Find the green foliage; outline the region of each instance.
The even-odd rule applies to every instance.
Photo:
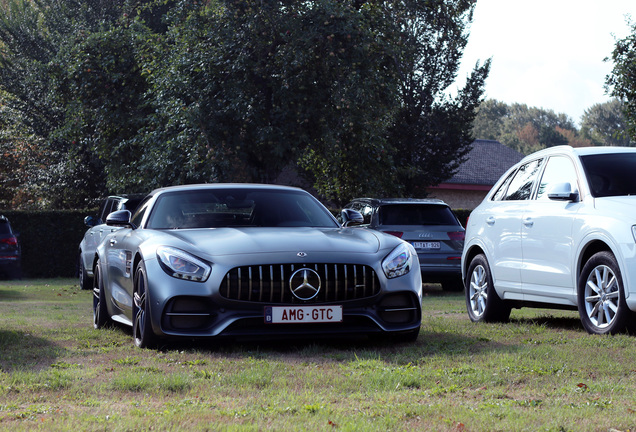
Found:
[[[618,146],[627,146],[636,145],[636,140],[631,140],[628,133],[626,120],[624,114],[624,105],[619,99],[614,99],[609,102],[601,104],[596,104],[586,110],[582,118],[581,131],[582,135],[592,141],[593,145]]]
[[[575,146],[585,145],[587,143],[579,137],[579,132],[571,119],[566,115],[552,111],[516,103],[509,105],[503,102],[491,99],[484,101],[480,106],[474,124],[473,132],[476,138],[483,139],[494,139],[524,154],[528,154],[546,147],[569,144]]]
[[[445,93],[455,80],[463,51],[468,39],[468,26],[472,20],[474,1],[434,1],[430,2],[410,1],[393,3],[387,18],[396,24],[395,30],[402,42],[399,60],[399,85],[400,107],[394,122],[389,131],[389,141],[394,147],[394,165],[397,172],[392,187],[394,194],[409,196],[424,196],[426,188],[451,177],[463,162],[473,140],[472,127],[476,111],[482,99],[484,84],[490,70],[490,59],[482,65],[476,64],[465,85],[454,98]]]
[[[461,163],[472,140],[470,127],[482,95],[490,64],[476,65],[465,86],[453,98],[445,92],[455,80],[475,3],[467,0],[422,1],[368,0],[294,2],[286,0],[221,0],[206,2],[151,0],[142,1],[12,0],[0,8],[0,41],[8,48],[0,56],[0,87],[7,92],[6,101],[28,131],[32,130],[46,163],[27,181],[39,195],[41,206],[76,208],[86,206],[87,200],[107,193],[185,183],[226,181],[276,182],[284,168],[294,168],[325,197],[340,203],[356,195],[423,195],[425,187],[449,178]]]
[[[10,0],[0,7],[0,39],[4,47],[0,60],[0,87],[9,94],[1,100],[18,115],[21,134],[15,136],[15,140],[37,144],[41,163],[34,167],[26,163],[20,172],[23,187],[37,194],[36,203],[43,207],[72,207],[80,205],[86,197],[104,191],[100,181],[102,169],[98,164],[90,164],[90,159],[80,150],[76,150],[74,141],[67,141],[56,135],[56,131],[66,122],[65,117],[77,114],[68,110],[64,96],[67,89],[59,86],[60,55],[69,47],[82,40],[89,34],[114,21],[123,6],[124,1],[100,0],[77,1],[73,0]],[[17,199],[18,203],[25,207],[29,200]]]
[[[394,73],[390,70],[393,46],[382,36],[386,25],[378,7],[354,8],[349,2],[265,2],[244,0],[223,2],[222,6],[193,11],[178,8],[169,15],[172,25],[166,39],[147,65],[156,114],[149,129],[133,141],[151,152],[140,163],[144,169],[151,172],[156,185],[202,181],[241,181],[274,182],[283,169],[291,164],[311,171],[318,188],[326,196],[357,192],[364,181],[381,183],[367,174],[371,170],[377,173],[388,172],[389,161],[384,133],[396,103]]]
[[[606,79],[606,85],[610,95],[617,98],[623,102],[623,107],[627,128],[631,137],[632,141],[636,141],[636,33],[636,23],[630,23],[632,33],[623,39],[617,41],[611,56],[611,60],[614,64],[612,72]]]

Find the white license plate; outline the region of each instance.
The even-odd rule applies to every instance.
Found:
[[[272,323],[276,324],[287,323],[315,323],[342,322],[343,317],[342,306],[332,306],[271,306],[265,307],[265,323]]]
[[[413,242],[413,246],[417,249],[440,249],[441,245],[440,246],[440,242]]]

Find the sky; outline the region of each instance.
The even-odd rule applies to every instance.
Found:
[[[612,70],[612,61],[604,62],[605,58],[610,57],[615,45],[616,38],[621,39],[630,34],[629,17],[636,22],[636,0],[477,0],[469,39],[458,76],[458,84],[470,73],[477,61],[482,63],[492,57],[491,71],[486,82],[485,98],[498,100],[509,104],[518,103],[566,114],[578,125],[585,110],[596,104],[610,100],[604,89],[605,78]]]

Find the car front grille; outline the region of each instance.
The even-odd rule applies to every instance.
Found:
[[[380,282],[374,270],[368,266],[353,264],[285,264],[277,265],[246,266],[234,268],[227,273],[220,287],[221,296],[228,299],[251,302],[275,304],[296,304],[337,302],[363,299],[377,295],[380,291]],[[304,268],[313,269],[320,277],[320,289],[317,295],[309,301],[300,300],[293,295],[290,288],[290,279],[295,271]]]

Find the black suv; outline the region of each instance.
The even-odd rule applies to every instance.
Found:
[[[362,214],[364,220],[358,226],[385,232],[399,237],[413,245],[418,254],[423,282],[441,283],[443,289],[449,291],[461,291],[463,287],[461,276],[461,257],[464,241],[465,231],[458,219],[447,204],[437,199],[394,199],[358,198],[346,205],[345,209],[356,210]]]
[[[21,248],[17,236],[14,232],[8,219],[4,216],[0,214],[0,272],[4,277],[13,278],[21,278]]]
[[[110,227],[105,225],[106,218],[110,213],[120,210],[128,210],[133,213],[145,195],[135,194],[129,194],[127,195],[109,196],[103,200],[98,212],[97,216],[86,216],[84,222],[88,229],[84,235],[79,247],[78,272],[79,280],[81,289],[88,289],[92,288],[92,266],[93,260],[97,246],[105,235],[118,229],[117,227]]]

